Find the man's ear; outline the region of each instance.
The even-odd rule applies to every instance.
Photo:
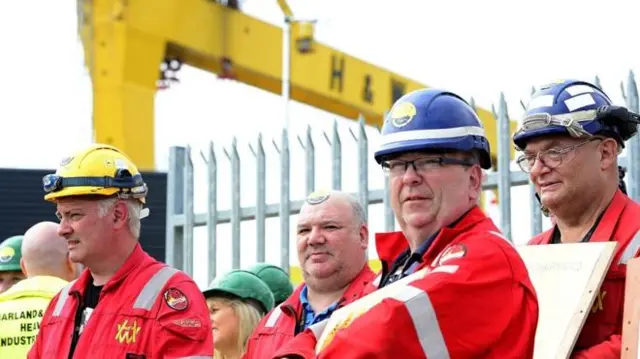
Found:
[[[129,213],[128,212],[128,207],[124,201],[117,201],[114,207],[114,214],[113,218],[114,222],[114,227],[119,228],[123,227],[127,225]]]
[[[612,166],[616,165],[616,160],[620,150],[618,143],[612,138],[606,138],[601,142],[599,147],[601,159],[600,164],[601,162],[601,170],[607,170]]]
[[[368,226],[365,224],[361,225],[361,226],[359,234],[360,234],[360,242],[364,249],[366,249],[368,248],[369,240],[369,233]]]
[[[477,201],[482,193],[482,188],[483,174],[482,170],[479,166],[475,165],[469,169],[469,189],[473,196],[472,200]]]
[[[24,258],[21,258],[20,261],[20,265],[22,273],[26,276],[25,277],[29,276],[27,274],[26,266],[25,265]]]

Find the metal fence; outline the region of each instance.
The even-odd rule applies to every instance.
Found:
[[[266,204],[266,156],[262,135],[258,134],[255,144],[250,147],[255,159],[251,165],[240,158],[235,137],[229,151],[223,151],[226,158],[230,163],[231,205],[229,209],[219,210],[218,205],[218,175],[220,154],[215,151],[212,142],[207,154],[200,153],[206,164],[208,176],[208,191],[207,212],[194,214],[194,166],[190,147],[172,147],[170,151],[167,190],[166,260],[169,265],[182,269],[193,277],[194,227],[206,226],[208,234],[208,256],[209,268],[207,277],[210,281],[216,274],[217,250],[217,225],[225,223],[231,224],[231,268],[240,268],[241,238],[240,225],[242,221],[255,220],[256,232],[256,261],[265,261],[266,231],[266,218],[280,217],[280,266],[289,272],[290,256],[290,216],[298,213],[303,203],[303,199],[290,200],[291,145],[287,131],[283,130],[279,143],[272,142],[279,155],[280,187],[279,203]],[[542,219],[534,189],[525,173],[511,170],[510,150],[512,146],[507,104],[502,93],[497,111],[492,109],[498,125],[497,172],[490,172],[483,186],[484,190],[499,189],[500,227],[507,238],[512,239],[511,202],[511,186],[529,185],[531,213],[531,236],[542,231]],[[382,189],[369,189],[369,140],[366,133],[364,121],[359,119],[356,131],[349,130],[352,138],[357,144],[358,197],[367,212],[369,205],[384,204],[384,227],[387,232],[395,229],[394,216],[388,201],[388,180]],[[627,145],[626,160],[622,158],[622,165],[627,167],[626,181],[629,195],[636,200],[640,200],[640,136],[635,136]],[[324,138],[331,148],[331,175],[332,189],[342,189],[343,173],[342,139],[338,130],[338,123],[334,122],[332,134],[324,133]],[[316,148],[311,130],[308,126],[304,139],[296,137],[305,154],[305,193],[310,193],[315,189],[316,167]],[[255,206],[241,207],[240,194],[240,183],[241,167],[243,173],[252,172],[256,180]],[[633,73],[630,72],[626,88],[621,84],[623,95],[629,109],[638,113],[638,91]],[[600,86],[599,78],[595,83]],[[249,169],[254,165],[254,172]]]

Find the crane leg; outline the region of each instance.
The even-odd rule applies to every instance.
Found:
[[[155,166],[154,149],[154,99],[160,71],[160,64],[165,54],[166,43],[164,39],[138,30],[130,24],[127,18],[126,2],[119,0],[95,0],[91,8],[88,22],[81,31],[85,53],[85,60],[91,73],[93,93],[93,120],[95,141],[113,145],[121,149],[136,163],[140,170],[153,170]]]

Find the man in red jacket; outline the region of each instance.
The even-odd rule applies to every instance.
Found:
[[[78,279],[66,285],[50,303],[41,322],[39,333],[27,358],[65,359],[70,358],[129,358],[133,359],[156,358],[211,358],[213,354],[213,340],[207,305],[202,294],[192,279],[184,273],[157,261],[144,252],[139,243],[140,221],[148,210],[143,209],[147,187],[136,167],[123,153],[111,146],[96,144],[64,160],[55,174],[47,175],[43,180],[46,200],[55,202],[60,223],[58,234],[67,240],[70,259],[87,267]]]
[[[313,350],[327,322],[318,323],[289,343],[273,357],[342,359],[393,358],[431,359],[452,358],[532,358],[538,317],[537,297],[524,263],[513,246],[478,206],[482,185],[482,170],[491,167],[489,144],[480,121],[472,107],[456,94],[436,89],[425,89],[408,93],[395,103],[384,123],[380,147],[375,154],[376,161],[381,164],[390,182],[390,200],[402,232],[379,234],[376,239],[379,257],[383,264],[379,287],[384,287],[415,273],[416,277],[392,292],[337,332],[317,356]]]
[[[306,283],[299,286],[291,296],[264,317],[248,341],[247,349],[243,359],[268,359],[283,345],[299,333],[311,325],[329,318],[335,310],[359,298],[364,290],[371,282],[375,276],[367,264],[368,228],[363,208],[355,197],[341,191],[317,192],[310,195],[301,209],[298,219],[297,237],[298,258]]]
[[[526,111],[522,127],[514,134],[514,144],[525,153],[517,160],[523,171],[527,172],[535,186],[542,206],[547,208],[553,216],[553,228],[533,238],[529,244],[543,244],[612,241],[618,242],[615,256],[574,349],[572,358],[589,359],[620,358],[626,266],[627,261],[637,255],[640,244],[640,205],[626,196],[624,183],[616,161],[627,140],[637,133],[638,115],[629,112],[626,108],[613,106],[606,94],[594,85],[586,82],[569,80],[544,87],[534,94]]]

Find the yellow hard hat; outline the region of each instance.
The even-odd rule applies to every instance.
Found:
[[[72,196],[111,196],[116,195],[120,198],[135,198],[144,204],[148,188],[136,166],[125,154],[113,146],[101,144],[94,144],[89,147],[63,160],[55,174],[50,174],[43,177],[43,188],[46,193],[44,199],[52,202],[60,198]]]

